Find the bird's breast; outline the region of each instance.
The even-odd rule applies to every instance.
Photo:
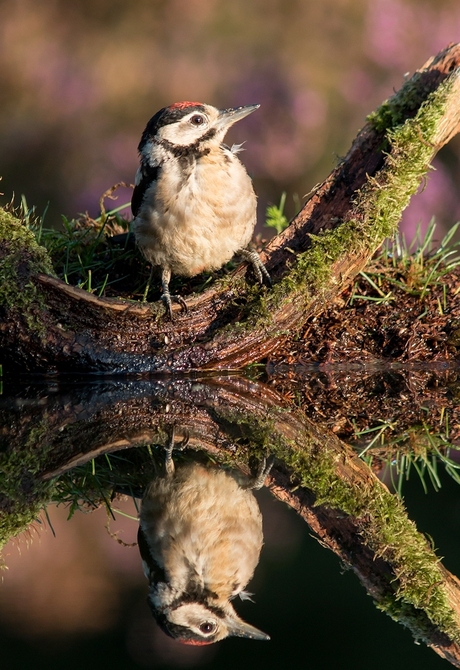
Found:
[[[256,567],[263,541],[261,517],[257,502],[251,491],[241,488],[231,475],[221,470],[205,468],[196,464],[180,467],[172,480],[162,479],[153,482],[143,501],[140,519],[142,528],[156,562],[163,566],[175,588],[187,590],[190,581],[198,581],[202,586],[228,599],[245,588]]]
[[[256,198],[251,181],[244,167],[236,157],[220,150],[205,155],[187,167],[182,167],[179,161],[167,161],[162,168],[158,181],[148,190],[133,226],[137,241],[149,261],[162,267],[168,267],[175,275],[192,276],[203,270],[218,269],[232,258],[235,253],[249,244],[256,222]]]

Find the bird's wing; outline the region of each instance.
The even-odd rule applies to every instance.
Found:
[[[141,526],[139,526],[138,533],[138,546],[143,564],[144,574],[150,582],[166,581],[164,569],[153,558],[146,538]]]
[[[136,217],[143,202],[146,191],[150,186],[157,181],[161,167],[160,165],[150,165],[143,162],[138,169],[135,180],[135,185],[131,201],[131,207],[134,218]]]

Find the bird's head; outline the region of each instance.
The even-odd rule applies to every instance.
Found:
[[[227,602],[222,606],[211,606],[198,602],[185,602],[173,608],[164,610],[160,612],[152,608],[154,616],[160,626],[167,635],[185,644],[192,645],[205,645],[217,642],[229,636],[243,637],[258,640],[270,640],[269,636],[256,628],[248,624],[238,617],[231,604]]]
[[[144,131],[138,149],[141,154],[149,150],[153,143],[162,145],[174,152],[180,152],[182,148],[193,147],[200,151],[220,145],[228,129],[235,123],[259,108],[260,105],[250,105],[222,110],[209,105],[196,102],[178,102],[157,112],[149,121]]]

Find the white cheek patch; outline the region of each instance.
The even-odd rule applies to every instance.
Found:
[[[198,627],[201,622],[207,619],[213,620],[214,618],[206,607],[198,603],[187,603],[170,612],[169,617],[170,621],[175,624],[187,627]]]
[[[166,126],[160,130],[160,137],[175,145],[186,146],[193,143],[203,135],[205,126],[194,127],[187,123],[182,123],[178,124],[171,124]]]

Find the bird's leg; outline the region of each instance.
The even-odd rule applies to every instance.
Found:
[[[269,273],[260,259],[259,255],[255,250],[244,249],[240,252],[242,257],[252,265],[254,272],[259,283],[263,285],[264,277],[266,281],[269,286],[273,285],[272,284],[271,279]]]
[[[162,299],[169,314],[170,319],[172,320],[171,297],[169,289],[169,284],[171,277],[171,271],[165,267],[162,271],[161,279],[162,283],[162,292],[163,290]]]
[[[171,321],[173,320],[172,311],[172,301],[179,303],[183,311],[187,314],[187,306],[185,300],[181,296],[177,295],[171,295],[169,289],[169,284],[171,277],[171,272],[169,268],[163,268],[161,277],[163,294],[162,299],[165,304],[167,310]]]
[[[147,282],[146,287],[143,294],[142,303],[148,302],[147,301],[147,299],[153,275],[154,269],[152,265],[148,281]]]
[[[251,480],[248,483],[244,488],[255,490],[259,490],[264,487],[265,480],[268,475],[269,474],[274,463],[274,457],[270,456],[267,460],[265,457],[260,461],[257,472],[256,476]]]
[[[175,429],[173,425],[169,431],[168,442],[165,448],[165,468],[167,476],[173,476],[175,469],[174,463],[172,455],[174,448]]]
[[[175,426],[173,425],[167,427],[168,437],[168,442],[165,448],[165,468],[167,476],[171,476],[174,474],[175,470],[174,462],[172,456],[173,452],[175,448],[180,450],[184,449],[187,445],[189,441],[189,435],[187,430],[183,439],[176,447],[175,442]]]

